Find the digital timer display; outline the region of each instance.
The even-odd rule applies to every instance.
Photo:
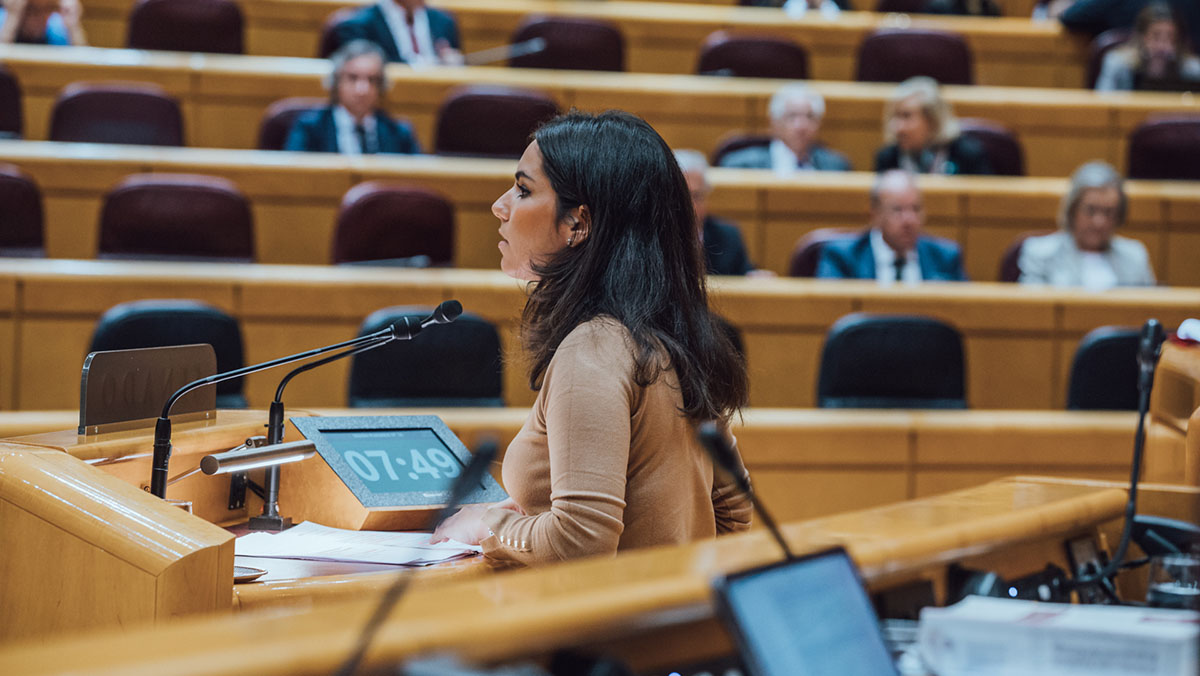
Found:
[[[428,429],[350,430],[327,430],[321,433],[354,473],[374,493],[434,492],[447,490],[465,467],[433,431]]]

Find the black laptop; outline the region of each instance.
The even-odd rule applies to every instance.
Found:
[[[882,636],[878,621],[856,567],[843,548],[838,547],[770,565],[737,573],[716,581],[714,589],[718,613],[737,643],[749,676],[896,676],[897,671]]]

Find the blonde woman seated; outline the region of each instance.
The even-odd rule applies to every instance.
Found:
[[[1200,90],[1200,58],[1188,51],[1181,22],[1169,5],[1155,2],[1145,7],[1138,15],[1133,36],[1127,45],[1110,51],[1105,56],[1094,88],[1099,91],[1132,90]]]
[[[942,98],[938,84],[934,79],[922,76],[908,79],[897,86],[885,109],[885,125],[884,130],[886,145],[877,152],[875,160],[875,171],[879,172],[900,168],[915,173],[956,175],[963,174],[992,174],[993,170],[984,148],[976,139],[960,135],[959,126],[949,103]]]
[[[1060,231],[1050,235],[1030,238],[1024,241],[1018,261],[1021,283],[1046,284],[1057,286],[1082,286],[1095,291],[1117,286],[1154,285],[1155,279],[1146,248],[1140,241],[1115,235],[1116,228],[1124,222],[1127,211],[1127,201],[1121,176],[1114,168],[1104,162],[1090,162],[1078,168],[1072,176],[1069,188],[1061,203],[1058,220]]]

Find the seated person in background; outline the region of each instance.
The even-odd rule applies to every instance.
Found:
[[[412,131],[407,125],[392,120],[379,106],[382,93],[387,87],[383,51],[375,44],[365,40],[357,40],[345,45],[331,56],[332,72],[327,83],[330,93],[330,106],[305,112],[297,118],[285,142],[284,150],[315,152],[338,152],[351,155],[383,153],[396,154],[413,154],[421,152]]]
[[[994,0],[929,0],[925,7],[925,13],[952,15],[987,16],[1001,16],[1002,12]]]
[[[1200,58],[1188,51],[1178,17],[1166,3],[1153,3],[1145,7],[1138,16],[1133,37],[1126,45],[1109,51],[1105,56],[1095,87],[1100,91],[1151,89],[1149,90],[1176,89],[1200,88]]]
[[[1116,228],[1125,221],[1127,202],[1121,175],[1111,166],[1102,162],[1090,162],[1077,169],[1071,178],[1069,190],[1062,199],[1058,216],[1059,232],[1044,236],[1027,238],[1023,243],[1018,261],[1021,283],[1050,284],[1057,286],[1081,286],[1097,290],[1122,285],[1152,285],[1156,283],[1145,246],[1140,241],[1115,235]]]
[[[1067,30],[1097,35],[1112,28],[1133,28],[1140,12],[1148,5],[1162,0],[1053,0],[1044,5],[1046,18],[1057,18]],[[1190,44],[1194,46],[1200,45],[1200,3],[1195,0],[1167,0],[1176,15],[1188,29],[1184,33],[1188,34]],[[1035,19],[1040,16],[1035,8]]]
[[[773,139],[769,146],[753,146],[729,153],[721,159],[720,166],[734,168],[769,168],[784,174],[802,170],[837,171],[850,171],[850,165],[847,159],[838,152],[823,147],[818,140],[821,123],[825,110],[825,102],[819,93],[802,84],[792,84],[779,89],[769,102],[768,111]]]
[[[0,44],[14,43],[74,46],[87,45],[86,37],[81,24],[82,9],[79,0],[4,0],[3,7],[0,11]]]
[[[898,85],[886,106],[884,130],[886,145],[876,153],[875,168],[876,172],[899,168],[918,173],[955,175],[962,174],[992,174],[992,168],[983,146],[976,140],[962,135],[949,103],[942,98],[938,83],[932,78],[921,76],[908,79]]]
[[[707,199],[711,189],[706,176],[708,165],[703,153],[693,150],[675,150],[674,154],[687,183],[696,217],[696,225],[704,251],[708,274],[721,275],[773,276],[771,271],[757,270],[749,259],[740,231],[735,225],[716,219],[708,214]]]
[[[918,283],[924,280],[966,281],[960,250],[956,243],[940,238],[922,235],[925,219],[920,192],[914,174],[903,170],[890,170],[878,175],[870,191],[871,219],[869,231],[857,236],[828,242],[823,245],[816,272],[817,278],[875,279],[881,283]]]
[[[337,43],[343,45],[355,39],[365,39],[376,43],[383,49],[389,61],[407,63],[411,65],[462,65],[463,58],[458,28],[455,19],[447,12],[426,6],[424,0],[378,0],[373,4],[366,6],[349,19],[335,28]]]

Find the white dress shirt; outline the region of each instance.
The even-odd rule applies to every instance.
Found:
[[[423,7],[414,10],[412,30],[407,22],[404,9],[400,7],[392,0],[379,0],[378,4],[388,25],[393,38],[404,61],[411,65],[434,65],[439,63],[433,41],[427,14]],[[413,32],[420,52],[413,52]]]
[[[333,115],[337,136],[338,151],[342,154],[355,155],[365,154],[355,130],[356,122],[348,110],[339,104],[333,111]],[[367,115],[362,121],[368,143],[373,145],[378,152],[378,142],[375,115]]]
[[[870,232],[869,238],[875,261],[876,279],[880,284],[887,285],[896,283],[896,254],[892,247],[885,242],[879,229],[874,227]],[[916,250],[911,249],[904,254],[904,263],[901,269],[901,281],[906,284],[918,284],[923,280]]]
[[[785,144],[777,139],[773,139],[770,143],[768,148],[770,156],[772,168],[777,174],[790,174],[802,170],[815,170],[810,160],[801,163],[794,152]]]

